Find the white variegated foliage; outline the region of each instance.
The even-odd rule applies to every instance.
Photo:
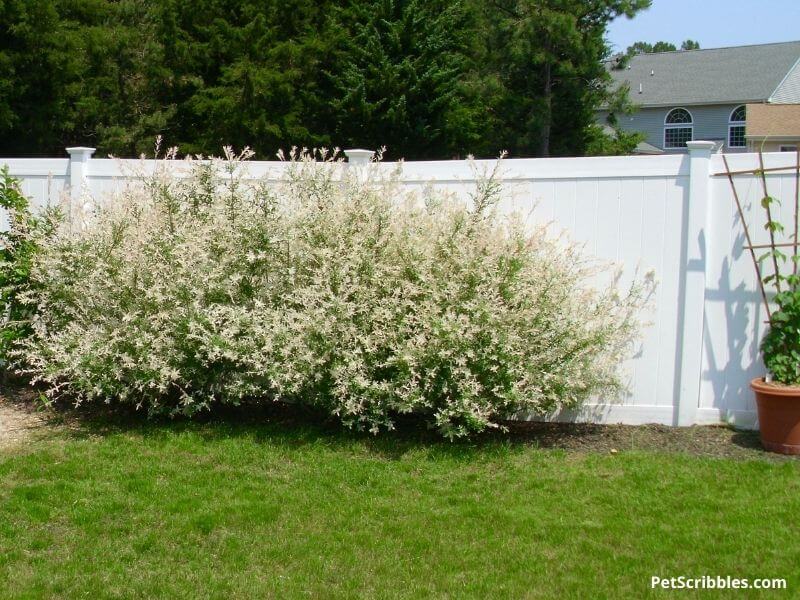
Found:
[[[228,150],[226,159],[185,162],[186,176],[177,177],[172,163],[84,215],[72,212],[38,258],[26,299],[35,310],[34,333],[16,349],[17,369],[48,385],[48,397],[133,404],[154,413],[191,414],[225,403],[284,400],[320,406],[349,425],[375,432],[392,426],[397,413],[419,413],[449,438],[497,426],[500,419],[519,410],[543,412],[578,406],[594,394],[620,391],[619,363],[629,355],[641,325],[639,313],[654,285],[649,276],[620,291],[618,278],[597,290],[598,271],[606,268],[577,248],[494,210],[503,188],[496,179],[482,180],[469,207],[431,187],[414,194],[400,186],[396,176],[380,177],[376,166],[366,173],[346,169],[336,158],[301,152],[291,156],[284,178],[276,183],[241,177],[248,164]]]

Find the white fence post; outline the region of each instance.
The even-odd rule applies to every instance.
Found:
[[[708,265],[708,251],[710,247],[710,226],[712,222],[711,181],[711,152],[715,144],[709,141],[691,141],[687,143],[689,155],[689,182],[687,214],[685,218],[686,228],[684,272],[682,307],[682,330],[680,334],[680,384],[677,391],[675,425],[688,426],[696,423],[702,373],[702,359],[705,310],[706,275]]]
[[[368,164],[374,155],[374,151],[362,149],[350,149],[344,150],[344,154],[347,156],[348,164],[355,165],[363,165]]]
[[[69,171],[70,198],[73,200],[79,200],[82,195],[84,187],[87,183],[87,179],[89,168],[89,161],[92,155],[95,151],[95,148],[85,147],[68,147],[66,150],[70,156]]]

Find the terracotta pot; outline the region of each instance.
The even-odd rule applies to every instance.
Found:
[[[773,452],[796,455],[800,454],[800,386],[786,386],[779,384],[769,384],[764,382],[763,378],[756,378],[751,381],[751,387],[755,392],[761,441],[766,450]]]

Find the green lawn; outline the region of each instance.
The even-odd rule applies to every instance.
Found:
[[[85,426],[78,432],[61,431],[0,454],[0,598],[118,598],[383,597],[640,597],[648,594],[651,575],[788,577],[787,599],[800,593],[800,463],[701,458],[677,454],[623,450],[616,454],[538,449],[534,443],[493,439],[476,444],[439,442],[426,436],[394,435],[384,439],[341,433],[319,424],[299,425],[276,419],[260,425],[226,422]],[[653,595],[693,596],[690,592],[657,591]]]

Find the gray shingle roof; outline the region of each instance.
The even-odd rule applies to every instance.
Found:
[[[654,155],[659,154],[664,154],[664,150],[646,142],[644,141],[638,143],[634,151],[634,154]]]
[[[636,105],[647,106],[756,102],[766,101],[800,58],[800,41],[790,42],[689,51],[683,51],[636,55],[629,61],[629,67],[621,70],[609,69],[615,83],[619,85],[627,81],[630,85],[630,98]],[[642,93],[638,93],[641,84]]]

